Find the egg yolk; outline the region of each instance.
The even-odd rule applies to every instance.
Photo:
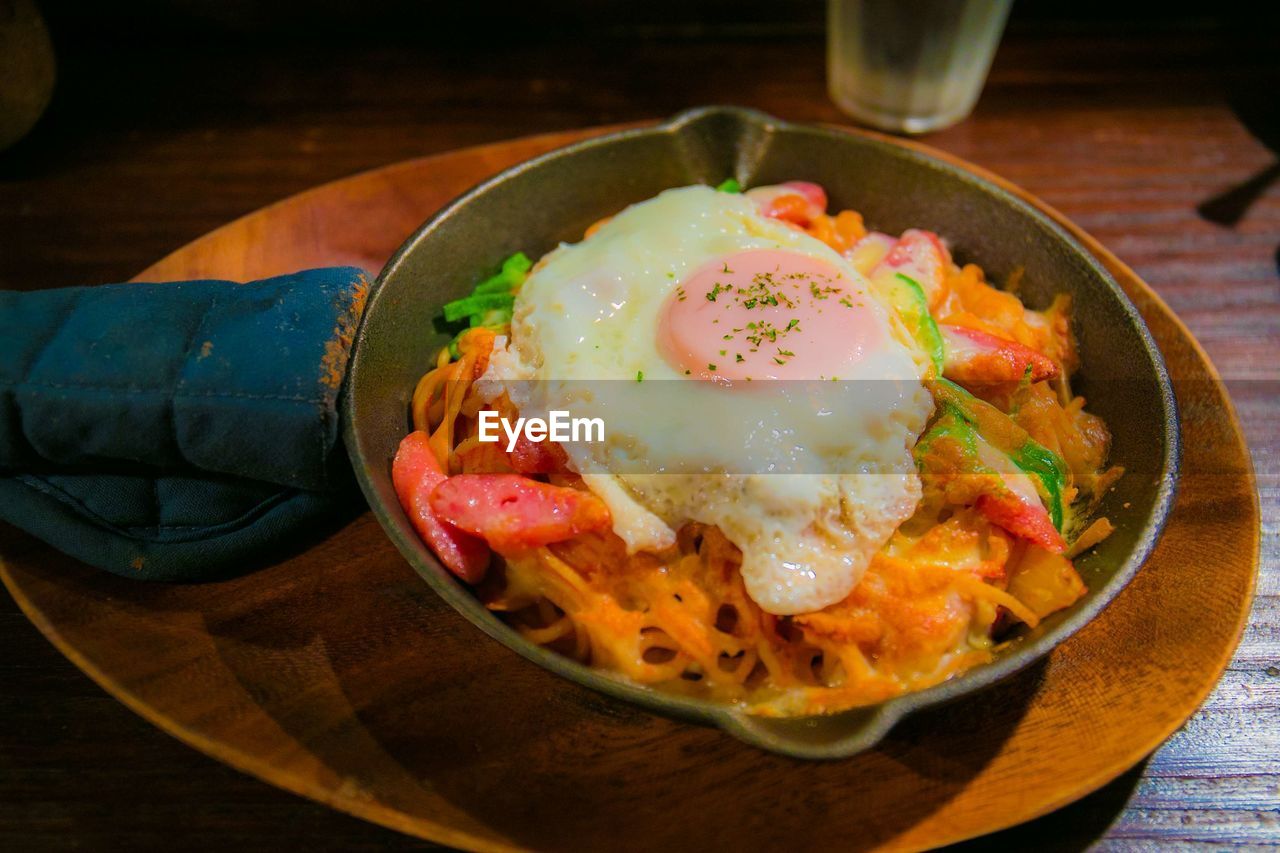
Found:
[[[662,309],[658,337],[659,350],[671,365],[688,377],[722,381],[826,379],[848,378],[860,360],[880,346],[883,333],[871,309],[865,286],[826,261],[786,250],[758,249],[726,255],[696,270],[676,287]]]

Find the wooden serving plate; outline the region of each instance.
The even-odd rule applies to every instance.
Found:
[[[110,693],[157,726],[207,754],[275,785],[396,830],[461,847],[487,850],[564,847],[761,849],[766,847],[920,849],[992,832],[1065,805],[1111,780],[1153,750],[1191,715],[1219,678],[1243,630],[1257,567],[1260,512],[1249,457],[1228,397],[1205,353],[1163,302],[1114,256],[1046,205],[1021,193],[1068,229],[1107,266],[1143,313],[1177,383],[1185,446],[1181,492],[1165,533],[1149,563],[1103,613],[1041,663],[978,695],[908,717],[874,750],[841,762],[806,762],[760,752],[717,731],[657,717],[554,676],[489,639],[430,592],[366,512],[290,559],[232,581],[200,585],[143,584],[96,571],[11,528],[0,529],[0,576],[25,613],[62,652]],[[508,165],[606,129],[534,137],[398,164],[302,193],[220,228],[147,269],[140,279],[255,278],[320,264],[353,263],[374,272],[409,233],[454,195]]]

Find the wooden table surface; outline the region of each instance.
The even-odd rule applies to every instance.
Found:
[[[214,38],[154,39],[117,27],[104,39],[85,26],[59,34],[60,86],[49,114],[26,140],[0,156],[0,287],[20,289],[125,280],[162,255],[237,216],[318,183],[403,159],[536,132],[657,117],[697,104],[736,102],[797,121],[842,121],[824,94],[821,33],[810,12],[780,36],[753,25],[723,31],[698,26],[585,30],[573,37],[414,38],[261,38],[235,33]],[[1145,763],[1083,801],[1025,826],[962,846],[983,850],[1001,843],[1061,849],[1280,843],[1280,356],[1280,55],[1268,26],[1229,29],[1203,20],[1145,27],[1088,22],[1069,27],[1015,19],[974,117],[926,141],[1004,175],[1059,208],[1129,263],[1187,322],[1226,377],[1252,448],[1263,506],[1262,568],[1251,621],[1232,666],[1199,713]],[[0,849],[203,848],[275,849],[289,842],[343,850],[430,847],[271,788],[216,763],[147,726],[63,659],[3,596],[0,607]]]

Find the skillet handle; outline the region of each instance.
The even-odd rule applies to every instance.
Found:
[[[899,720],[901,713],[891,706],[884,705],[832,715],[795,718],[770,718],[729,711],[717,716],[716,723],[723,731],[744,742],[768,751],[804,759],[838,759],[850,757],[874,747]]]

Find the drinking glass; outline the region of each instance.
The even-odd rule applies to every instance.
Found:
[[[831,97],[840,108],[858,121],[889,131],[915,134],[940,129],[965,118],[977,102],[1013,0],[828,0],[828,83]]]

